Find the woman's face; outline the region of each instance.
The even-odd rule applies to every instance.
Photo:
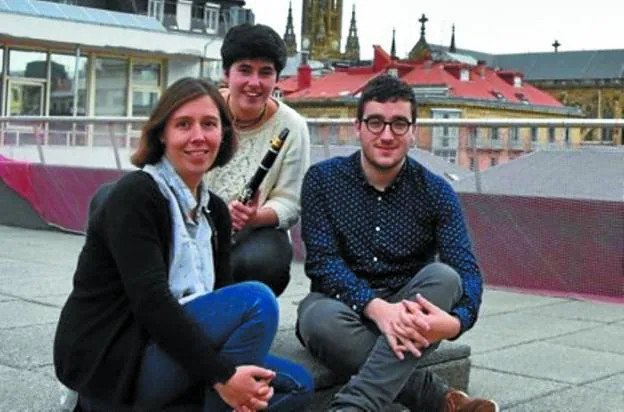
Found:
[[[262,109],[266,102],[270,97],[277,82],[277,73],[273,63],[270,61],[262,59],[244,59],[233,64],[225,75],[230,92],[230,105],[235,111],[238,116],[242,114],[257,115]]]
[[[223,137],[223,133],[219,109],[210,96],[202,96],[188,102],[179,107],[167,120],[162,138],[165,148],[164,154],[176,170],[178,174],[195,194],[204,173],[214,164]]]

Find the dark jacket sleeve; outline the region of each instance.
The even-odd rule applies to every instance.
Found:
[[[180,363],[191,376],[203,379],[210,383],[227,381],[235,371],[234,365],[219,357],[201,331],[200,326],[190,318],[169,291],[168,280],[168,268],[162,252],[163,248],[162,222],[167,220],[168,207],[156,184],[150,176],[142,172],[135,172],[133,178],[122,179],[115,190],[111,192],[105,218],[104,236],[116,264],[133,313],[152,339],[175,360]]]
[[[217,232],[216,245],[214,252],[216,280],[215,283],[215,289],[221,288],[231,284],[234,282],[231,271],[231,263],[230,259],[231,251],[231,235],[232,231],[231,220],[228,208],[225,202],[215,194],[211,192],[208,207],[208,214],[213,226]]]

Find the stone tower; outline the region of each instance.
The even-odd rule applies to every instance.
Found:
[[[290,1],[289,6],[286,29],[283,39],[287,47],[287,52],[289,56],[295,55],[297,51],[297,47],[296,36],[294,30],[292,11],[292,3]]]
[[[346,42],[344,58],[352,61],[353,62],[358,62],[360,55],[360,50],[359,41],[356,22],[355,3],[353,5],[350,25],[349,32]]]
[[[343,0],[303,0],[302,9],[302,49],[307,49],[310,53],[310,59],[320,60],[337,59],[342,58],[341,50],[342,16],[343,4]]]

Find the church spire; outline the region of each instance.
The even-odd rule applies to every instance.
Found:
[[[455,36],[455,26],[453,23],[452,28],[452,32],[451,43],[449,48],[449,52],[454,53],[456,53]]]
[[[290,57],[295,54],[297,50],[296,36],[294,30],[292,11],[292,2],[289,2],[289,6],[288,13],[286,29],[284,36],[284,41],[287,47],[287,52]]]
[[[425,24],[428,20],[424,12],[419,20],[418,20],[421,24],[421,31],[420,38],[417,43],[408,54],[408,58],[411,60],[426,60],[431,59],[431,49],[427,42],[425,38]]]
[[[345,49],[345,57],[353,61],[359,61],[360,53],[359,39],[358,37],[356,20],[355,1],[352,7],[352,13],[350,26]]]
[[[397,59],[396,50],[395,33],[396,31],[394,27],[393,26],[392,34],[391,53],[390,52],[392,61]]]
[[[557,40],[555,40],[552,45],[554,48],[555,53],[557,53],[559,48],[561,45],[561,43]]]

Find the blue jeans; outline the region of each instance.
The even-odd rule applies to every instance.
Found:
[[[269,287],[259,282],[245,282],[230,286],[200,297],[184,305],[185,310],[198,323],[221,357],[229,360],[236,365],[255,364],[278,372],[272,383],[274,395],[270,401],[268,410],[275,412],[303,410],[309,403],[313,390],[313,379],[309,372],[301,366],[285,359],[281,359],[267,354],[277,330],[278,318],[277,302]],[[170,404],[198,383],[192,380],[184,369],[155,343],[151,343],[146,347],[138,375],[135,403],[139,408],[145,407],[157,409]],[[232,410],[210,386],[206,386],[203,399],[203,410],[213,412]],[[81,405],[85,406],[85,400],[81,398]]]

